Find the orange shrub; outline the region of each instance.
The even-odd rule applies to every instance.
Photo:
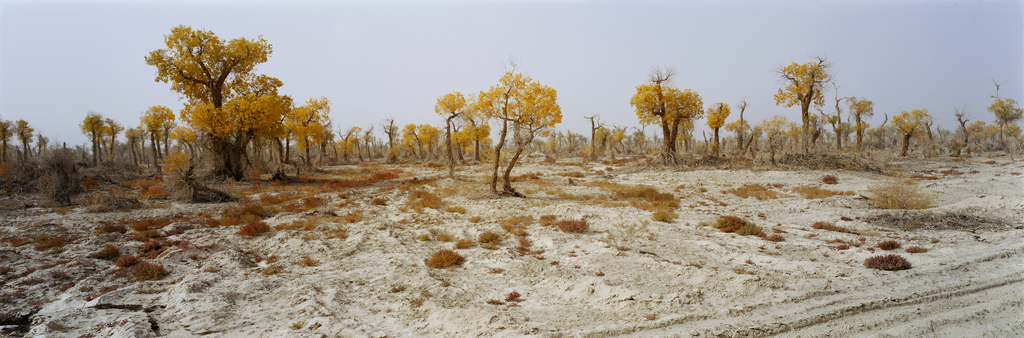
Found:
[[[437,268],[444,268],[456,264],[460,264],[464,261],[464,257],[454,251],[450,249],[441,249],[434,254],[426,264],[428,267]]]
[[[589,229],[589,224],[586,219],[566,219],[560,221],[556,224],[561,231],[568,233],[582,233]]]
[[[253,237],[266,232],[270,231],[270,227],[266,223],[262,222],[257,222],[251,223],[242,226],[236,234],[240,236],[247,237]]]

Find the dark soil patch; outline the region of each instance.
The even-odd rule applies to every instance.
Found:
[[[958,213],[944,213],[913,211],[897,211],[892,213],[882,213],[866,219],[873,224],[889,228],[905,230],[927,229],[932,230],[998,230],[1011,228],[1011,224],[1002,220]]]

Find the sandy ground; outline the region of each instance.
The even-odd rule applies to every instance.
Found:
[[[225,204],[180,204],[156,199],[140,210],[92,214],[85,205],[60,214],[52,208],[3,209],[0,237],[10,238],[24,234],[63,233],[76,238],[59,253],[34,249],[32,244],[0,243],[0,268],[7,267],[0,292],[0,312],[23,318],[19,324],[0,327],[6,335],[60,337],[476,337],[730,337],[753,336],[812,337],[997,337],[1024,336],[1024,163],[1004,157],[896,162],[904,172],[922,177],[921,185],[938,199],[935,208],[913,212],[873,209],[865,198],[869,186],[887,180],[881,173],[839,170],[667,170],[631,163],[612,165],[527,160],[515,173],[539,173],[538,178],[513,183],[528,198],[495,198],[486,193],[487,167],[460,166],[457,180],[447,179],[441,168],[403,166],[400,178],[367,186],[317,194],[330,203],[312,210],[278,213],[263,221],[272,226],[312,219],[312,230],[276,230],[252,238],[237,236],[238,226],[213,227],[181,221],[160,229],[171,240],[186,241],[147,261],[164,265],[172,272],[160,280],[138,282],[107,261],[87,257],[109,242],[126,254],[138,253],[143,243],[131,239],[132,232],[93,234],[102,221],[220,213]],[[659,223],[635,201],[614,199],[609,186],[649,185],[680,199],[678,219]],[[587,219],[591,229],[579,235],[534,222],[525,227],[533,255],[516,251],[518,239],[498,225],[516,215]],[[472,240],[486,230],[505,236],[495,251],[476,246],[455,250],[466,258],[462,264],[437,270],[424,265],[434,252],[455,244],[439,240],[439,233]],[[727,233],[699,224],[722,215],[740,216],[785,239],[779,242]],[[896,240],[903,246],[893,251],[914,264],[910,270],[886,271],[864,268],[865,258],[885,253],[875,245],[883,240]],[[444,198],[445,208],[417,210],[405,204],[411,190],[425,190]],[[766,184],[778,199],[741,198],[725,191],[746,184]],[[849,194],[813,199],[802,198],[793,188],[811,186]],[[811,228],[818,221],[832,222],[857,234]],[[400,184],[413,177],[439,179],[404,190]],[[921,214],[957,220],[951,223],[923,222]],[[347,236],[327,236],[327,229],[347,228]],[[824,175],[836,175],[839,184],[822,184]],[[356,171],[360,166],[340,166],[328,172]],[[363,214],[352,224],[336,216]],[[881,221],[885,215],[904,220],[902,225]],[[308,256],[319,263],[310,267],[297,263]],[[923,253],[904,253],[912,245],[928,249]],[[559,173],[584,172],[584,177],[569,179]],[[276,274],[265,273],[271,264],[284,268]],[[513,292],[520,294],[520,301],[504,301]],[[266,182],[260,194],[275,194]]]

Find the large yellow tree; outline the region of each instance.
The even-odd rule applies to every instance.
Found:
[[[811,106],[820,107],[824,106],[824,84],[832,80],[831,65],[825,57],[819,56],[814,61],[803,64],[793,62],[787,66],[775,69],[776,74],[783,80],[785,87],[778,90],[774,97],[776,104],[788,107],[799,105],[801,109],[801,113],[803,136],[803,147],[805,152],[809,151],[811,143],[812,124],[810,110]]]
[[[546,137],[554,126],[561,122],[562,116],[560,107],[557,102],[557,93],[555,89],[535,81],[527,75],[517,72],[517,66],[512,62],[511,69],[506,71],[497,84],[479,94],[477,100],[478,112],[485,114],[490,118],[501,122],[502,126],[499,135],[498,143],[494,150],[494,162],[490,188],[491,192],[499,195],[523,197],[523,195],[511,187],[510,174],[526,147],[531,144],[536,136]],[[502,151],[509,138],[510,127],[512,133],[511,137],[515,147],[502,174],[502,191],[497,190],[498,173],[502,160]]]
[[[703,114],[703,106],[701,97],[690,89],[680,90],[667,84],[675,74],[674,70],[666,68],[655,68],[649,75],[649,83],[637,86],[636,91],[629,102],[634,108],[641,125],[661,124],[663,138],[663,145],[660,156],[660,162],[667,165],[674,165],[680,163],[676,153],[675,143],[680,125],[687,121],[691,122],[701,118]]]
[[[254,137],[269,132],[261,128],[279,128],[282,115],[290,105],[290,99],[276,95],[281,82],[275,78],[250,74],[257,65],[267,61],[272,51],[272,46],[261,37],[254,39],[237,38],[226,42],[210,31],[196,30],[182,25],[172,29],[170,34],[165,36],[166,49],[153,50],[145,59],[147,64],[157,68],[156,81],[170,83],[173,89],[189,100],[181,112],[182,120],[198,131],[209,137],[210,151],[219,158],[216,174],[242,179],[247,146]]]
[[[287,113],[285,120],[284,127],[295,137],[298,149],[305,151],[305,162],[307,166],[311,166],[310,155],[310,148],[315,145],[320,144],[326,135],[326,126],[330,124],[330,101],[322,96],[320,99],[309,99],[305,105],[296,108]],[[259,129],[266,130],[273,130],[273,127],[269,126]],[[278,107],[278,109],[283,109],[286,107]]]
[[[467,104],[466,99],[461,92],[455,92],[446,94],[438,98],[435,107],[435,112],[445,118],[446,128],[446,154],[449,166],[449,177],[454,178],[454,170],[455,160],[452,147],[452,128],[453,120],[461,115]]]
[[[756,128],[764,132],[766,136],[771,157],[772,164],[776,165],[775,154],[780,147],[786,136],[786,127],[791,124],[786,116],[778,115],[773,115],[770,118],[763,120],[757,124]]]
[[[927,123],[931,121],[932,118],[929,114],[927,109],[921,108],[923,109],[915,109],[909,112],[907,111],[902,111],[892,119],[893,126],[903,135],[903,143],[901,152],[901,156],[906,156],[911,139],[915,134],[920,132]]]
[[[726,120],[731,113],[731,109],[729,105],[721,102],[716,102],[707,108],[707,125],[713,129],[714,135],[713,153],[717,156],[719,154],[720,144],[719,134],[720,128],[724,125]]]

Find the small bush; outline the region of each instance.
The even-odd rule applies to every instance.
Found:
[[[388,201],[387,199],[378,197],[373,199],[372,202],[373,205],[384,206],[386,206]]]
[[[669,210],[661,209],[653,213],[652,217],[655,221],[664,222],[670,222],[678,217],[678,214]]]
[[[912,264],[904,258],[895,254],[888,254],[886,255],[879,255],[870,257],[865,260],[864,265],[865,267],[875,269],[890,271],[910,269]]]
[[[505,301],[508,302],[520,302],[526,300],[521,298],[522,295],[516,291],[512,291],[506,296]]]
[[[827,175],[822,178],[822,182],[826,184],[838,184],[838,179],[836,176],[832,175]]]
[[[838,232],[847,233],[857,235],[859,235],[859,233],[855,231],[833,224],[832,222],[818,221],[813,224],[811,228],[817,229]]]
[[[434,254],[427,262],[426,265],[433,268],[445,268],[452,265],[460,264],[464,261],[464,257],[452,250],[448,249],[441,249]]]
[[[501,242],[501,236],[496,233],[489,231],[481,233],[478,237],[478,242],[482,244],[497,244]]]
[[[310,267],[318,265],[321,262],[308,256],[306,256],[301,260],[299,260],[297,264],[301,266]]]
[[[905,249],[906,254],[907,253],[924,253],[928,251],[926,248],[918,246],[912,246]]]
[[[121,254],[118,248],[110,244],[106,244],[100,251],[89,256],[93,258],[108,260],[114,260],[121,256]]]
[[[34,247],[36,251],[41,251],[53,248],[62,248],[64,245],[72,242],[71,238],[61,237],[50,237],[44,234],[37,237],[35,246]]]
[[[143,244],[140,250],[140,256],[152,259],[157,257],[161,254],[167,249],[165,243],[158,239],[151,239]]]
[[[443,200],[430,192],[419,190],[414,190],[409,192],[406,205],[413,208],[418,211],[420,211],[424,208],[440,209],[443,205]]]
[[[472,247],[476,244],[471,240],[464,238],[462,238],[457,241],[456,242],[454,246],[457,249],[462,249]]]
[[[266,223],[262,222],[257,222],[251,223],[242,226],[236,234],[240,236],[247,237],[253,237],[261,234],[270,231],[270,227]]]
[[[753,223],[739,217],[735,216],[728,216],[721,216],[716,222],[713,226],[723,232],[729,233],[733,233],[749,225],[753,225]]]
[[[854,195],[854,192],[850,191],[835,191],[826,189],[822,189],[815,186],[800,186],[798,187],[794,187],[793,191],[797,193],[806,199],[818,199],[825,198],[833,196]]]
[[[166,269],[162,265],[145,262],[141,262],[131,267],[129,271],[135,278],[137,281],[154,280],[158,280],[164,277],[167,273]]]
[[[589,222],[585,219],[566,219],[560,221],[556,223],[560,230],[567,233],[582,233],[589,229]]]
[[[465,207],[459,206],[450,206],[445,208],[445,212],[464,214],[466,211]]]
[[[127,228],[122,225],[112,225],[108,224],[97,227],[95,232],[96,234],[109,233],[127,233]]]
[[[741,198],[746,198],[753,197],[759,200],[774,199],[778,199],[778,194],[774,191],[765,186],[757,184],[746,184],[740,187],[726,190],[727,193],[731,193]]]
[[[762,231],[761,227],[758,226],[753,223],[749,223],[738,229],[735,233],[743,236],[754,235],[759,235]]]
[[[891,250],[897,249],[901,246],[899,242],[894,240],[887,240],[878,243],[877,246],[880,249],[888,251]]]
[[[274,275],[283,271],[284,267],[282,265],[278,264],[274,263],[276,264],[271,264],[262,270],[261,274],[266,276],[273,275]]]
[[[882,209],[927,209],[934,205],[936,197],[931,194],[926,192],[914,179],[907,177],[897,176],[875,185],[869,185],[868,190],[873,196],[869,201],[872,206]]]
[[[123,268],[130,267],[142,262],[140,258],[131,255],[126,255],[118,258],[115,262],[115,266]]]
[[[771,234],[766,236],[765,235],[764,239],[771,242],[780,242],[785,240],[785,239],[782,235],[778,234]]]
[[[557,216],[548,214],[550,215],[544,215],[540,216],[538,223],[540,226],[544,226],[545,227],[549,225],[554,224],[557,218]]]

